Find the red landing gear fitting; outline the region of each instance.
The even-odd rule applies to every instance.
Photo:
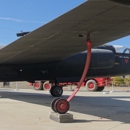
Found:
[[[60,114],[65,114],[69,109],[70,105],[69,104],[70,100],[74,97],[79,90],[82,84],[82,83],[86,77],[88,70],[91,58],[91,43],[89,34],[88,33],[86,43],[88,52],[86,57],[86,61],[84,70],[82,76],[78,85],[75,90],[70,96],[66,101],[66,99],[62,99],[58,98],[53,100],[51,104],[51,107],[54,112],[58,112]]]

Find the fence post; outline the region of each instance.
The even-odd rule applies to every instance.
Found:
[[[109,92],[113,93],[114,92],[113,81],[112,82],[112,90]]]
[[[15,91],[16,91],[20,90],[18,89],[18,85],[17,82],[15,82],[16,84],[15,83],[16,87]]]

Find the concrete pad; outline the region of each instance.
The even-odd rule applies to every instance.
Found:
[[[73,114],[68,113],[64,114],[60,114],[55,112],[50,112],[50,119],[57,122],[62,123],[72,123],[73,121]]]

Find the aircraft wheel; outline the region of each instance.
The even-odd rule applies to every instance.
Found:
[[[54,107],[56,107],[54,109],[60,114],[64,114],[68,111],[70,107],[69,102],[65,99],[58,99],[55,103]]]
[[[105,87],[105,86],[101,87],[98,87],[96,91],[103,91]]]
[[[34,89],[37,90],[43,90],[43,83],[41,82],[35,82],[33,85]]]
[[[53,86],[52,88],[51,86],[50,93],[53,97],[58,97],[62,96],[63,92],[63,88],[58,86]]]
[[[88,91],[96,91],[98,88],[97,84],[95,80],[89,80],[85,83],[87,84],[85,85]]]
[[[51,84],[50,86],[49,81],[45,81],[43,84],[43,88],[44,90],[48,90],[48,92],[51,88]]]
[[[57,112],[56,108],[55,110],[55,105],[56,101],[60,98],[55,98],[57,99],[52,100],[51,105],[52,110],[55,112]]]

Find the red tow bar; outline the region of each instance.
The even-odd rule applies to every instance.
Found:
[[[86,39],[86,43],[88,51],[86,54],[87,54],[86,59],[86,61],[84,69],[82,76],[78,85],[74,91],[67,100],[69,102],[76,94],[79,90],[82,84],[82,83],[85,79],[89,68],[91,57],[91,42],[89,38],[87,41]]]

